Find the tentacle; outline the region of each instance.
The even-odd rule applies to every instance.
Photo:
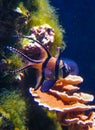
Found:
[[[43,61],[41,60],[36,60],[32,59],[24,54],[18,50],[12,47],[8,46],[7,45],[7,49],[8,49],[14,53],[15,53],[21,56],[26,59],[30,62],[37,63],[41,63]]]

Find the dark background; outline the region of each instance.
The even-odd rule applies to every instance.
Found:
[[[89,1],[91,0],[51,0],[51,5],[52,5],[57,8],[57,10],[59,17],[60,24],[62,25],[66,32],[64,38],[65,41],[67,45],[67,47],[63,53],[63,57],[71,58],[71,59],[75,60],[79,67],[79,75],[80,75],[84,78],[84,82],[81,85],[81,89],[79,90],[95,94],[95,1],[93,0]]]

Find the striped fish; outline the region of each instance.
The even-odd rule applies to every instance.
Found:
[[[55,83],[60,77],[63,78],[65,78],[70,72],[70,68],[66,63],[65,64],[63,60],[61,60],[61,50],[59,47],[57,53],[57,58],[54,57],[50,55],[50,54],[46,47],[43,45],[38,41],[34,39],[30,36],[17,36],[15,37],[22,38],[27,38],[33,40],[35,45],[39,48],[40,48],[41,52],[41,56],[40,60],[36,60],[32,59],[18,50],[12,47],[8,46],[7,45],[7,49],[8,49],[14,53],[15,53],[22,57],[26,60],[27,60],[27,64],[19,69],[12,71],[15,73],[20,72],[20,71],[25,69],[31,66],[32,67],[37,69],[38,70],[37,73],[37,82],[34,89],[37,90],[41,85],[41,90],[42,92],[46,92],[49,91],[49,90]]]

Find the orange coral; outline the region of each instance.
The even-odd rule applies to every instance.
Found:
[[[92,111],[89,115],[85,115],[85,112],[86,110],[95,109],[95,106],[93,105],[88,105],[85,103],[93,101],[94,97],[93,95],[81,92],[74,93],[73,91],[79,90],[79,87],[75,86],[78,84],[82,82],[84,82],[83,81],[82,77],[74,75],[70,75],[65,78],[62,78],[56,81],[55,85],[47,92],[44,93],[39,90],[41,89],[39,89],[35,91],[34,90],[33,88],[30,88],[30,93],[34,96],[34,100],[39,103],[39,105],[46,107],[50,110],[53,110],[57,112],[58,119],[62,125],[64,125],[68,126],[69,130],[77,130],[75,129],[82,130],[95,130],[95,121],[94,116],[95,118],[95,113],[93,112]]]

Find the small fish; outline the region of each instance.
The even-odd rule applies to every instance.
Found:
[[[54,57],[50,55],[50,54],[47,48],[38,41],[34,39],[30,36],[17,36],[15,37],[22,38],[27,38],[33,40],[35,45],[39,48],[40,48],[41,52],[41,56],[40,60],[36,60],[32,59],[24,54],[18,50],[14,48],[7,46],[7,50],[8,49],[14,53],[15,53],[22,57],[26,60],[27,60],[27,64],[21,68],[14,71],[13,71],[14,73],[19,72],[22,70],[23,70],[31,66],[33,67],[31,68],[36,68],[38,70],[37,75],[37,82],[34,89],[37,90],[41,85],[41,90],[42,92],[46,92],[49,91],[49,90],[61,76],[62,77],[64,78],[69,75],[70,71],[70,67],[65,63],[63,62],[65,61],[61,60],[61,50],[58,46],[57,57],[57,58]]]

